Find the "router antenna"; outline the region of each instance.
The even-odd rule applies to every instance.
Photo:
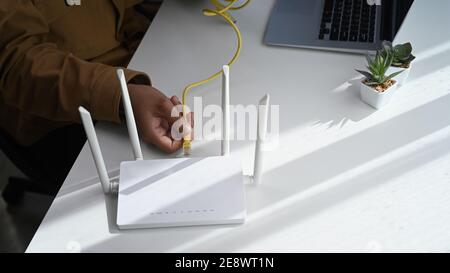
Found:
[[[223,66],[222,83],[222,109],[223,113],[222,136],[222,144],[221,142],[222,155],[225,156],[230,154],[230,106],[229,85],[230,87],[229,78],[229,68],[228,64]]]
[[[270,96],[267,93],[259,102],[257,124],[257,137],[255,146],[254,165],[253,181],[256,185],[260,185],[262,181],[262,171],[263,157],[262,146],[264,143],[266,137],[268,120],[268,114]]]
[[[90,113],[84,108],[80,106],[79,111],[81,118],[87,137],[97,170],[103,190],[107,194],[112,192],[114,185],[110,181],[107,171],[99,144]]]
[[[126,81],[124,72],[121,68],[117,70],[117,75],[120,82],[122,97],[123,104],[128,131],[130,140],[135,158],[137,160],[143,160],[143,157],[140,144],[137,130],[134,116],[130,99]]]

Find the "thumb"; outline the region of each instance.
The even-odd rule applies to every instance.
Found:
[[[172,103],[172,101],[168,99],[165,99],[161,104],[160,109],[161,117],[163,118],[171,125],[177,121],[181,116],[182,109],[178,106]]]

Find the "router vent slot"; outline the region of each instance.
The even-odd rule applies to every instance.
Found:
[[[216,211],[213,209],[193,209],[191,210],[180,210],[172,211],[154,212],[150,213],[150,215],[161,215],[178,214],[192,214],[207,213],[211,213]]]

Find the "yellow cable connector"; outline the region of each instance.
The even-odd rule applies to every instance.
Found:
[[[215,16],[219,16],[223,18],[234,30],[236,34],[237,38],[237,46],[236,51],[232,59],[229,61],[228,66],[230,66],[235,63],[240,54],[242,47],[242,37],[239,29],[235,23],[235,21],[232,16],[227,12],[230,10],[237,10],[242,8],[246,6],[250,3],[250,0],[247,0],[242,4],[238,6],[233,5],[239,1],[237,0],[224,0],[229,3],[225,5],[218,0],[211,0],[211,2],[215,7],[215,9],[203,9],[203,15],[212,17]],[[186,119],[187,116],[185,107],[187,102],[187,97],[192,88],[197,87],[213,80],[222,74],[222,70],[219,71],[207,78],[203,80],[190,84],[183,89],[182,99],[182,103],[183,117]],[[190,155],[191,145],[191,135],[189,134],[183,138],[183,149],[185,155]]]

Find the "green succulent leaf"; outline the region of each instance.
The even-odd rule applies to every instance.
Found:
[[[364,76],[367,78],[365,79],[370,79],[372,78],[372,74],[366,71],[359,70],[355,70]]]
[[[403,70],[399,71],[393,73],[386,77],[386,80],[390,80],[397,76],[403,72],[405,71]]]
[[[411,63],[412,61],[416,59],[417,58],[413,55],[411,53],[405,61],[408,63]]]
[[[383,51],[391,51],[393,48],[392,42],[388,41],[383,41],[382,44]]]
[[[404,43],[406,44],[397,45],[394,47],[394,51],[396,56],[401,59],[405,59],[409,57],[412,52],[412,47],[411,43]]]
[[[368,64],[372,63],[373,59],[372,56],[368,55],[366,55],[366,60]]]
[[[366,77],[366,84],[370,86],[371,85],[378,85],[382,84],[401,73],[401,71],[392,74],[386,77],[386,72],[393,63],[394,57],[393,51],[386,49],[390,48],[390,44],[386,43],[384,48],[387,50],[382,50],[378,51],[374,57],[370,56],[366,56],[367,63],[367,67],[368,71],[364,71],[358,70],[357,71]]]
[[[367,81],[363,83],[369,86],[376,86],[380,84],[380,83],[373,81]]]
[[[393,57],[393,61],[392,65],[397,66],[409,66],[409,65],[415,58],[415,57],[412,53],[412,47],[411,43],[408,43],[396,45],[393,48],[389,49],[387,48],[389,47],[387,43],[383,43],[384,47],[384,49],[383,50],[392,52]]]

